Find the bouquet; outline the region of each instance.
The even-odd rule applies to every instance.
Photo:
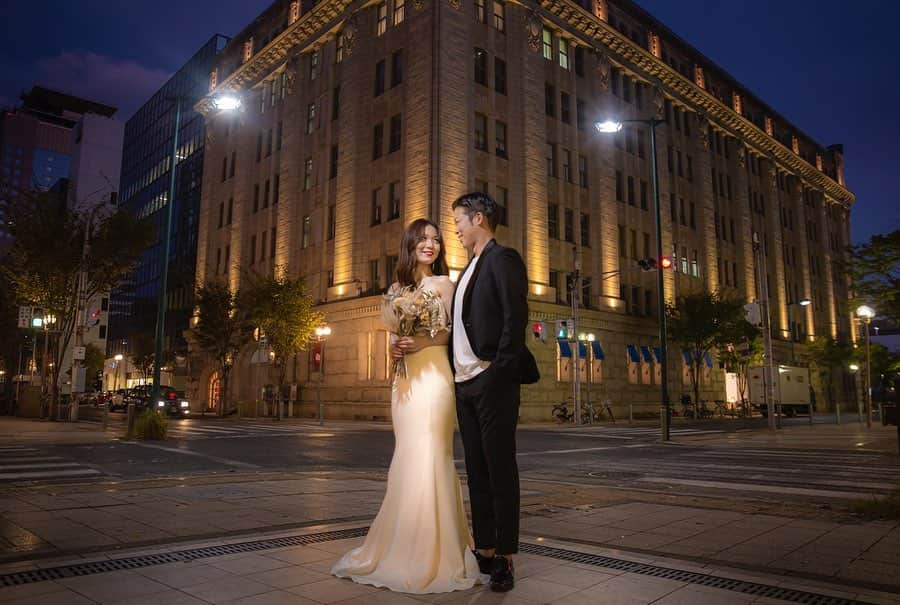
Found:
[[[447,329],[447,323],[441,299],[437,293],[420,287],[407,286],[392,288],[383,296],[382,317],[389,331],[401,337],[409,337],[428,334],[432,339],[439,332]],[[392,382],[400,373],[404,378],[408,377],[405,359],[393,359],[391,365],[391,376]]]

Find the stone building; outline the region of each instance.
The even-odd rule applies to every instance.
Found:
[[[841,146],[822,147],[650,15],[629,1],[385,0],[365,3],[333,0],[313,4],[278,1],[228,44],[211,76],[210,94],[197,107],[207,118],[207,136],[197,260],[198,282],[224,278],[235,289],[249,270],[303,276],[333,331],[328,341],[321,395],[329,418],[388,418],[387,336],[379,320],[379,295],[392,280],[402,228],[414,218],[428,216],[440,223],[454,276],[466,265],[467,255],[453,234],[451,201],[468,190],[488,190],[505,209],[498,239],[520,250],[527,264],[530,284],[530,320],[552,332],[555,320],[568,317],[566,275],[578,261],[583,276],[579,332],[595,334],[582,376],[591,375],[590,395],[652,415],[659,402],[655,273],[640,271],[637,260],[656,256],[649,130],[639,123],[615,135],[599,134],[592,124],[603,119],[665,119],[656,129],[664,248],[676,266],[665,274],[666,298],[697,288],[716,289],[754,301],[761,274],[769,284],[776,361],[788,362],[792,333],[799,344],[818,335],[852,338],[846,277],[834,267],[849,239],[849,209],[855,197],[844,186]],[[549,420],[551,405],[572,394],[569,346],[527,335],[544,378],[523,390],[522,420]],[[234,381],[237,399],[254,401],[271,380],[264,347],[256,342],[237,360]],[[318,373],[310,354],[300,354],[288,373],[297,386],[294,413],[314,415]],[[712,358],[704,375],[704,396],[724,399],[725,373]],[[196,376],[197,399],[214,401],[217,378],[209,366]],[[670,393],[685,392],[682,357],[670,347]],[[215,98],[231,94],[242,98],[240,112],[217,111]],[[754,241],[765,262],[757,269]],[[811,306],[790,306],[809,297]]]

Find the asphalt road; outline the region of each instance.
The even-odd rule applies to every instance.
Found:
[[[685,445],[678,440],[688,436],[764,431],[765,420],[754,419],[745,421],[711,421],[675,424],[672,433],[673,444],[660,444],[658,428],[650,425],[606,424],[594,427],[524,427],[518,434],[518,466],[523,479],[577,486],[595,485],[668,494],[673,493],[783,501],[827,502],[852,499],[890,492],[900,476],[900,465],[896,456],[854,451],[753,449],[738,445],[720,446]],[[384,473],[390,464],[394,439],[389,425],[347,424],[320,427],[307,421],[275,422],[269,419],[230,421],[193,419],[170,421],[169,441],[140,443],[121,441],[76,445],[47,442],[0,446],[0,485],[53,482],[146,479],[240,472],[367,470]],[[455,452],[460,472],[464,473],[461,444],[457,436]],[[804,424],[808,420],[800,417],[785,423]]]

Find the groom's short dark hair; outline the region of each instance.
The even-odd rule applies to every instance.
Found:
[[[496,202],[489,194],[482,192],[472,192],[459,197],[452,205],[452,210],[460,207],[465,208],[466,212],[470,219],[474,218],[476,213],[481,212],[485,218],[491,231],[495,231],[500,219],[500,215],[498,206]]]

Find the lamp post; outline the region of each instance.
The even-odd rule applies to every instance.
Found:
[[[662,229],[659,187],[658,166],[656,144],[656,126],[665,122],[661,119],[652,118],[642,120],[638,119],[630,120],[597,122],[594,126],[599,133],[618,133],[622,128],[623,123],[637,123],[649,126],[651,149],[653,197],[656,222],[656,241],[657,261],[660,262],[663,257]],[[658,266],[657,273],[659,338],[660,344],[661,386],[662,420],[662,441],[670,441],[670,433],[671,413],[668,388],[667,357],[667,344],[664,285],[663,273]]]
[[[871,428],[872,422],[872,405],[871,368],[870,345],[870,328],[871,320],[876,314],[875,310],[871,307],[867,305],[862,305],[857,308],[856,315],[865,322],[866,330],[866,377],[865,406],[866,424],[867,428]]]
[[[116,354],[114,357],[115,363],[114,387],[113,391],[114,395],[118,388],[119,365],[124,358],[122,354]]]
[[[592,371],[593,355],[591,350],[586,350],[586,354],[584,357],[586,365],[586,407],[589,411],[588,423],[593,425],[593,409],[591,404],[590,389],[593,376]],[[596,338],[594,333],[581,333],[578,337],[579,342],[578,347],[580,348],[581,343],[587,343],[586,347],[591,347],[591,344]]]
[[[859,369],[860,369],[859,365],[855,363],[851,363],[848,367],[854,379],[854,397],[857,409],[858,417],[858,421],[861,425],[862,421],[862,415],[860,403],[859,399],[858,386],[857,378]]]
[[[795,353],[795,346],[796,336],[795,323],[793,317],[793,310],[794,306],[805,307],[809,306],[812,302],[809,298],[805,298],[795,303],[789,303],[788,306],[789,322],[791,342],[791,362],[794,366],[796,362]]]
[[[317,341],[320,343],[318,364],[319,370],[319,375],[317,383],[317,397],[319,425],[324,426],[324,405],[321,398],[321,384],[323,380],[324,370],[324,361],[325,345],[327,337],[332,333],[330,326],[324,325],[316,328],[315,333]]]
[[[175,203],[176,181],[176,171],[179,159],[178,155],[179,133],[182,110],[182,104],[189,100],[185,97],[177,95],[174,99],[175,105],[175,117],[169,180],[166,208],[166,216],[164,228],[162,258],[156,324],[154,361],[153,366],[153,381],[151,393],[151,401],[159,401],[160,392],[161,368],[162,363],[167,299],[167,287],[172,227]],[[221,111],[234,111],[241,107],[240,98],[229,95],[223,95],[214,98],[214,106]]]

